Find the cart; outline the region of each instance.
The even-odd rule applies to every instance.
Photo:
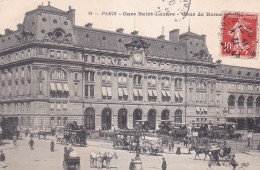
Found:
[[[75,170],[80,170],[80,157],[65,157],[63,162],[63,166],[64,170],[68,170],[70,167],[70,169],[73,168]]]

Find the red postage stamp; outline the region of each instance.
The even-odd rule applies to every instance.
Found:
[[[224,56],[230,56],[238,58],[256,58],[257,50],[257,33],[258,15],[256,14],[230,13],[232,12],[228,13],[224,13],[222,23],[222,33],[221,50],[221,54]]]

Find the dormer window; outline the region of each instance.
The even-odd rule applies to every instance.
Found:
[[[250,76],[250,72],[248,72],[247,74],[248,78]]]
[[[255,73],[257,74],[254,76],[259,77],[259,73]]]
[[[229,70],[228,74],[232,74],[232,70]]]
[[[241,71],[238,71],[238,75],[240,76],[241,75]]]

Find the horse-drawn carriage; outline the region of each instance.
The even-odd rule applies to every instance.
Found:
[[[66,144],[70,143],[70,144],[74,145],[78,145],[83,146],[87,145],[86,139],[88,135],[88,132],[82,127],[71,128],[70,126],[66,126],[65,128],[59,130],[61,131],[56,135],[57,141],[56,141],[57,143]]]
[[[120,131],[116,134],[116,138],[113,145],[115,149],[123,149],[128,150],[131,152],[137,151],[146,154],[156,154],[159,152],[163,152],[163,147],[161,139],[156,137],[149,137],[145,136],[144,132],[133,130],[126,130],[124,131]]]
[[[80,170],[80,157],[75,153],[74,153],[73,149],[72,152],[69,148],[68,151],[66,147],[64,151],[65,153],[64,152],[64,157],[63,166],[64,170],[67,170],[73,168],[75,170]]]

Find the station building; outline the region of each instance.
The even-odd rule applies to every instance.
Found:
[[[156,38],[139,36],[137,30],[127,35],[121,27],[114,32],[93,28],[91,23],[81,26],[75,25],[75,10],[70,7],[68,11],[63,11],[50,5],[45,6],[41,5],[36,9],[26,13],[22,24],[17,24],[17,30],[6,29],[4,35],[0,35],[0,114],[20,126],[27,127],[43,126],[48,127],[62,126],[69,121],[76,121],[91,130],[121,128],[133,128],[136,120],[148,120],[151,129],[157,129],[162,120],[171,120],[184,123],[197,122],[209,122],[232,121],[237,122],[240,129],[253,128],[260,116],[260,84],[259,69],[240,67],[228,65],[224,65],[219,61],[214,62],[207,48],[205,35],[198,35],[189,31],[180,35],[178,28],[169,32],[169,40],[165,40],[165,36],[161,35]]]

